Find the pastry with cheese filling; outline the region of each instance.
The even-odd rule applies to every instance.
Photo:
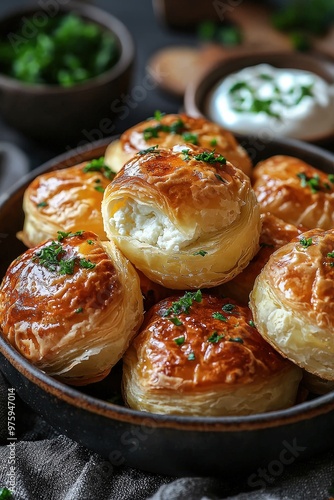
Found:
[[[172,289],[187,289],[214,286],[231,279],[245,268],[258,249],[261,222],[259,207],[248,176],[236,168],[221,155],[195,146],[178,145],[170,149],[152,147],[139,153],[124,166],[105,190],[102,206],[102,214],[107,237],[116,243],[127,258],[141,271],[153,281]]]
[[[261,335],[280,353],[310,373],[326,380],[334,381],[334,229],[325,231],[317,228],[303,233],[299,236],[273,253],[257,279],[250,296],[250,306],[253,313],[255,323]]]
[[[50,375],[68,384],[83,385],[99,381],[105,377],[123,354],[142,323],[143,315],[143,302],[138,276],[133,267],[112,242],[101,242],[94,233],[80,231],[76,233],[59,233],[57,238],[46,242],[25,252],[10,265],[0,287],[0,326],[3,334],[16,349],[33,364]]]
[[[191,145],[191,144],[210,149],[215,148],[216,152],[223,155],[229,161],[249,175],[251,174],[252,163],[248,154],[231,133],[220,126],[203,118],[197,118],[189,116],[185,114],[157,114],[157,116],[140,123],[127,130],[121,135],[120,139],[112,142],[108,147],[105,154],[105,158],[108,165],[114,170],[119,171],[126,162],[130,159],[139,151],[155,145],[165,148],[171,148],[177,144]]]
[[[263,339],[254,326],[249,308],[241,306],[229,299],[222,299],[211,295],[203,294],[199,290],[168,298],[155,305],[147,314],[143,326],[123,357],[123,396],[127,405],[134,409],[162,414],[185,415],[216,417],[220,416],[247,415],[286,408],[294,404],[302,374],[302,370],[281,356]]]

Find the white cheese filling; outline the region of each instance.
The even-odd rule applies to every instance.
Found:
[[[176,226],[162,212],[151,206],[138,204],[129,202],[125,207],[115,212],[109,222],[115,229],[120,236],[130,237],[148,245],[155,246],[167,251],[178,251],[196,239],[195,231],[187,237],[184,233],[180,232]]]

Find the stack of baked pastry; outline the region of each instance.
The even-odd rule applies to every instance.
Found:
[[[10,265],[0,288],[0,324],[3,333],[15,348],[39,368],[66,383],[84,385],[105,378],[119,359],[123,359],[122,391],[125,403],[131,408],[158,413],[213,416],[250,414],[281,409],[295,404],[304,372],[312,389],[319,392],[330,389],[333,380],[334,256],[334,178],[295,158],[277,156],[261,162],[251,172],[251,159],[229,132],[204,119],[180,115],[157,115],[128,130],[107,148],[105,157],[68,168],[42,174],[27,187],[24,198],[25,224],[19,236],[30,248]]]

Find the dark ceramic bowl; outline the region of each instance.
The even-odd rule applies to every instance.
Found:
[[[85,20],[93,22],[114,35],[120,55],[118,61],[108,70],[102,74],[87,81],[70,87],[63,87],[56,85],[28,84],[0,73],[0,113],[6,122],[26,135],[33,138],[50,143],[68,144],[70,140],[85,139],[84,131],[87,135],[94,129],[102,130],[101,137],[113,133],[113,121],[115,117],[114,104],[129,87],[135,55],[134,45],[132,37],[124,24],[110,14],[95,7],[72,2],[62,5],[55,1],[57,15],[72,12]],[[0,19],[0,39],[6,40],[8,33],[14,33],[21,25],[22,20],[36,16],[36,26],[55,15],[54,6],[51,11],[36,5],[14,11]],[[34,25],[30,26],[23,23],[22,38],[24,42],[24,36],[23,29],[27,30],[27,35],[33,36]]]
[[[250,486],[259,486],[259,467],[277,472],[278,467],[285,467],[296,460],[302,460],[334,447],[334,392],[299,404],[289,409],[251,416],[208,418],[158,415],[131,410],[122,405],[105,401],[119,391],[121,364],[117,365],[105,380],[82,389],[69,387],[55,380],[29,363],[0,334],[0,369],[21,398],[58,430],[110,460],[115,465],[123,464],[152,472],[173,475],[216,475],[245,474]],[[15,236],[23,224],[22,199],[24,191],[35,175],[54,169],[66,167],[82,161],[103,155],[109,139],[89,145],[85,150],[71,152],[54,159],[28,175],[0,200],[0,275],[3,276],[9,263],[25,249]],[[242,141],[256,162],[277,153],[297,156],[327,172],[334,173],[334,155],[312,145],[290,140],[274,141],[256,141],[245,136]]]
[[[320,57],[293,52],[272,52],[274,53],[251,54],[230,58],[220,62],[212,68],[196,81],[191,82],[185,91],[184,102],[185,112],[193,116],[205,117],[211,119],[207,109],[209,96],[211,91],[215,86],[219,82],[229,75],[242,69],[248,67],[263,63],[271,65],[277,68],[284,68],[297,69],[309,71],[321,77],[330,84],[334,86],[334,64]],[[311,137],[304,135],[301,139],[320,144],[332,141],[334,134],[334,128],[324,134],[318,134]],[[248,133],[253,135],[253,130],[249,129]]]

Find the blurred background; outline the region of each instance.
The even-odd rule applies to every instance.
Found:
[[[129,84],[118,90],[118,95],[110,95],[110,103],[102,114],[108,125],[101,127],[100,119],[88,128],[84,124],[61,139],[54,134],[42,134],[43,138],[20,131],[1,114],[1,105],[7,100],[0,81],[0,192],[6,190],[9,185],[26,171],[33,169],[54,156],[70,150],[88,142],[121,133],[127,128],[154,115],[156,109],[169,114],[183,109],[183,96],[186,87],[214,64],[239,54],[272,50],[288,50],[320,54],[325,59],[331,61],[334,56],[334,35],[333,28],[334,2],[323,0],[309,0],[254,2],[246,0],[205,1],[201,0],[100,0],[93,1],[41,0],[34,2],[24,0],[2,0],[0,4],[0,30],[1,44],[9,40],[5,22],[1,24],[1,19],[14,10],[34,5],[38,11],[49,14],[60,6],[82,5],[98,7],[123,22],[134,40],[135,52]],[[65,123],[57,119],[57,113],[52,112],[49,118],[61,130]],[[34,107],[28,106],[22,112],[31,116],[39,112],[34,100]],[[3,52],[0,51],[0,67],[4,68]]]

